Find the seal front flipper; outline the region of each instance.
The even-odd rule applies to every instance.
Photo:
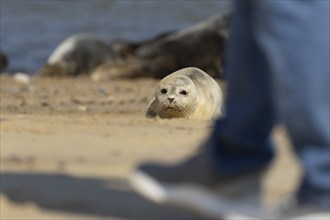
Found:
[[[158,104],[157,100],[154,98],[149,104],[148,106],[145,114],[147,118],[156,118],[157,116],[157,109],[159,105]]]

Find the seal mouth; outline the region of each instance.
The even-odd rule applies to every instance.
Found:
[[[176,108],[172,107],[167,107],[166,106],[165,111],[171,111],[180,112],[180,110]]]

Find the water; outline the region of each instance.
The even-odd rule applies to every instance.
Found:
[[[141,40],[151,38],[160,33],[184,28],[196,23],[229,8],[232,2],[225,0],[210,1],[204,0],[188,0],[184,1],[164,0],[145,1],[139,0],[70,0],[0,0],[0,47],[8,56],[10,64],[7,70],[12,71],[23,70],[29,73],[34,73],[47,59],[50,54],[58,45],[62,41],[69,36],[78,33],[93,33],[105,39],[109,42],[116,39],[137,40]]]

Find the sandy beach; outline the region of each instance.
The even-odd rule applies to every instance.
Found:
[[[148,160],[172,163],[193,154],[198,146],[208,135],[213,123],[208,121],[192,121],[180,119],[167,120],[153,119],[145,119],[144,114],[145,108],[153,96],[153,91],[159,80],[149,79],[119,80],[99,82],[94,82],[87,77],[59,79],[32,77],[28,83],[18,82],[11,76],[1,74],[1,103],[0,107],[1,143],[1,219],[96,219],[100,218],[115,219],[198,219],[203,218],[187,211],[153,204],[132,191],[128,181],[129,175],[137,164]],[[283,128],[278,126],[273,133],[273,138],[277,145],[278,156],[264,179],[263,185],[265,193],[264,200],[268,205],[295,188],[299,175],[299,167],[290,150],[290,143]],[[225,89],[223,82],[219,83]]]

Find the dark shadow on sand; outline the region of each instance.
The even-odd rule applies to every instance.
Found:
[[[132,191],[126,181],[122,179],[107,179],[83,178],[60,174],[28,173],[3,172],[1,175],[1,194],[5,195],[10,200],[17,203],[32,202],[36,204],[42,208],[60,211],[65,211],[73,213],[97,216],[141,219],[198,219],[198,217],[186,212],[169,207],[159,206],[148,201]]]

